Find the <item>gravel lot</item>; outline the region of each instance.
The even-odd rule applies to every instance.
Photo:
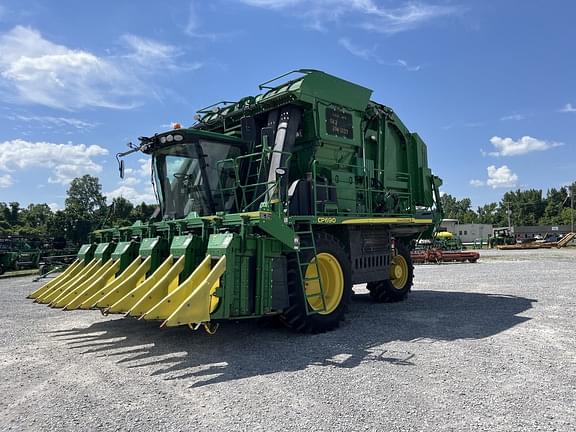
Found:
[[[532,251],[484,252],[478,264],[417,265],[414,291],[406,303],[371,304],[364,289],[358,286],[348,321],[336,332],[312,336],[297,335],[279,328],[263,328],[254,322],[225,323],[214,337],[185,329],[161,330],[153,324],[102,315],[96,311],[65,312],[32,303],[24,297],[39,285],[31,282],[31,277],[1,280],[0,357],[0,430],[29,431],[63,430],[150,431],[179,430],[279,430],[496,431],[576,431],[576,249]]]

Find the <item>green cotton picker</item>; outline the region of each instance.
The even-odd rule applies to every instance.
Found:
[[[153,181],[161,211],[155,220],[91,232],[90,242],[81,247],[76,261],[58,276],[28,296],[36,301],[66,310],[99,309],[105,314],[122,314],[144,320],[156,320],[164,327],[188,325],[193,328],[203,327],[212,332],[222,320],[277,316],[294,331],[314,333],[335,329],[344,318],[351,301],[352,285],[365,283],[374,301],[391,302],[406,299],[413,282],[413,268],[409,250],[414,241],[431,234],[442,217],[439,202],[440,179],[432,174],[428,166],[426,146],[418,134],[410,132],[390,108],[372,101],[369,89],[316,70],[296,70],[261,84],[259,95],[245,97],[236,102],[221,102],[198,111],[196,124],[186,129],[175,123],[173,130],[139,138],[140,143],[118,157],[139,151],[152,157]],[[124,164],[119,158],[122,177]]]

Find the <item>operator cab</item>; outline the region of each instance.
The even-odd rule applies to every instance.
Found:
[[[163,218],[168,219],[183,218],[194,211],[198,216],[213,215],[217,212],[236,212],[236,193],[235,188],[236,174],[233,164],[225,163],[242,155],[246,146],[245,142],[231,137],[188,129],[182,129],[175,133],[157,135],[146,150],[152,157],[153,180],[161,207]]]

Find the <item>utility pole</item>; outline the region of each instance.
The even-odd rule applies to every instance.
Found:
[[[511,203],[509,202],[507,202],[507,209],[508,227],[510,231],[511,229],[511,207],[510,209]]]
[[[574,232],[574,198],[575,190],[574,183],[573,183],[570,188],[571,206],[571,232]]]

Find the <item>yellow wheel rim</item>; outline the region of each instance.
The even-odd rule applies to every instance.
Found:
[[[320,314],[326,315],[331,313],[337,308],[341,301],[344,289],[344,278],[342,269],[337,259],[332,255],[328,253],[321,253],[317,255],[318,265],[315,264],[313,259],[308,265],[305,274],[305,291],[308,303],[312,309]],[[318,278],[318,270],[322,284],[322,291]],[[321,291],[325,294],[322,299]]]
[[[392,262],[390,268],[390,280],[394,288],[400,290],[404,288],[408,280],[408,265],[406,259],[401,255],[397,255],[393,257]]]

